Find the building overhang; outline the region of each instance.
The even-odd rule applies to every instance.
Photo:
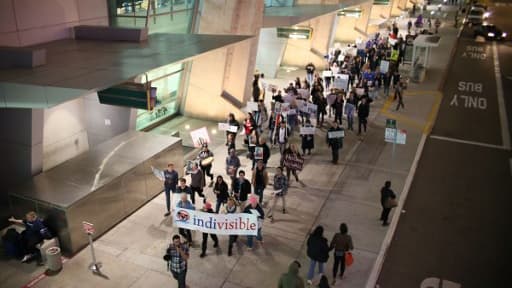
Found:
[[[0,69],[0,108],[48,108],[82,96],[91,93],[131,80],[145,72],[167,65],[187,61],[214,50],[248,40],[251,36],[215,35],[193,34],[172,34],[163,33],[150,35],[147,41],[141,42],[101,41],[79,40],[68,39],[33,46],[32,48],[42,48],[47,50],[47,61],[46,65],[33,68],[16,68]]]

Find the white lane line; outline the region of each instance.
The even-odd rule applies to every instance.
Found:
[[[369,277],[366,283],[366,288],[372,288],[376,287],[377,281],[383,265],[384,260],[398,224],[399,218],[403,209],[404,203],[406,199],[410,189],[419,160],[423,150],[427,135],[426,134],[422,134],[410,171],[407,177],[405,182],[404,187],[398,201],[398,205],[395,209],[392,219],[387,232],[382,243],[379,253],[376,259]]]
[[[499,60],[498,51],[496,41],[495,43],[494,41],[492,46],[493,50],[494,66],[495,73],[497,92],[498,100],[498,104],[502,134],[502,142],[504,147],[510,149],[511,145],[510,138],[510,134],[508,124],[507,113],[506,115],[504,96]]]
[[[484,143],[480,142],[464,140],[455,138],[440,136],[434,135],[430,135],[430,137],[435,139],[442,140],[459,143],[473,145],[485,147],[490,148],[506,150],[510,150],[511,149],[503,146],[502,146]]]

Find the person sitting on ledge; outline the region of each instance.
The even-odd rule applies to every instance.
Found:
[[[41,260],[41,256],[39,250],[37,246],[42,243],[44,239],[48,239],[52,238],[52,237],[47,227],[43,224],[43,219],[39,218],[35,212],[31,211],[25,215],[25,219],[22,220],[11,217],[8,220],[12,223],[23,225],[25,226],[25,230],[21,234],[21,245],[23,252],[24,257],[22,258],[21,262],[27,262],[35,258],[40,264]]]

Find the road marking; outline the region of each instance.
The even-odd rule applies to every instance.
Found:
[[[507,115],[505,109],[505,105],[503,88],[499,61],[497,45],[496,42],[493,42],[492,49],[493,49],[493,53],[495,72],[496,83],[498,100],[498,104],[502,134],[502,142],[503,146],[509,149],[511,147],[509,130],[508,123]]]
[[[430,133],[431,131],[440,106],[442,101],[443,95],[440,91],[436,91],[435,96],[435,101],[427,118],[427,122],[424,128],[423,133],[426,134]]]
[[[371,271],[370,275],[366,283],[365,288],[372,288],[376,287],[377,281],[383,265],[384,260],[390,245],[391,241],[396,230],[399,218],[402,213],[395,212],[397,211],[402,211],[403,207],[411,186],[417,166],[425,144],[427,135],[423,134],[421,138],[412,164],[408,175],[405,182],[404,187],[400,196],[398,200],[398,204],[393,215],[390,225],[382,243],[381,247]]]
[[[509,148],[504,146],[489,144],[480,142],[464,140],[455,138],[440,136],[434,135],[430,135],[430,137],[435,139],[465,144],[480,146],[490,148],[505,150],[509,150]]]

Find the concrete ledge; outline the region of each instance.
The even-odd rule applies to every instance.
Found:
[[[16,67],[27,68],[31,68],[44,65],[46,64],[46,49],[20,48],[22,47],[0,47],[0,68],[12,68]]]
[[[146,41],[148,37],[148,28],[125,28],[102,26],[98,26],[81,25],[73,27],[74,33],[74,38],[77,40],[90,40],[113,41],[122,41],[139,42]]]

